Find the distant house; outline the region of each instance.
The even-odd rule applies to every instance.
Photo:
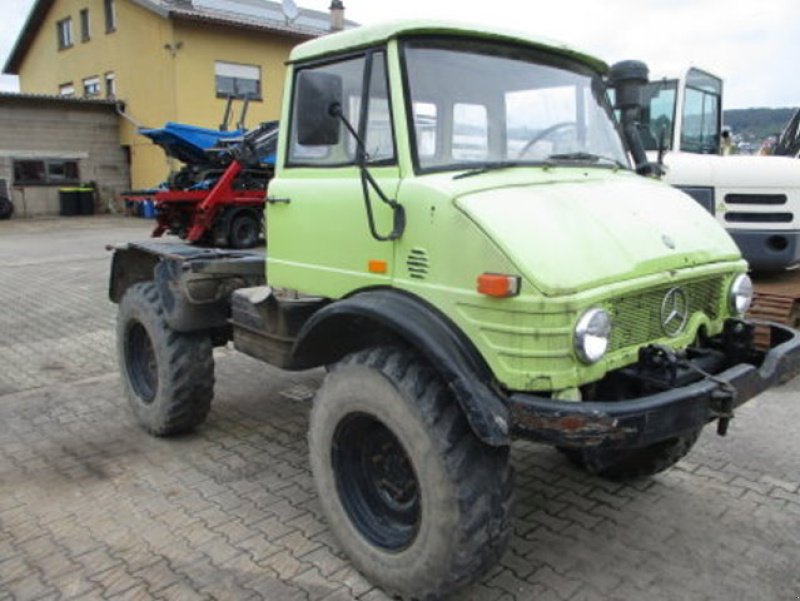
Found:
[[[21,93],[93,99],[123,99],[126,118],[120,120],[120,142],[130,157],[131,183],[134,188],[152,187],[165,179],[170,167],[161,149],[136,133],[137,125],[159,127],[169,120],[214,128],[219,126],[227,96],[252,99],[246,121],[249,125],[278,118],[286,61],[293,46],[343,26],[341,1],[333,0],[330,13],[301,9],[291,19],[284,14],[280,3],[263,0],[36,0],[3,71],[20,77]]]

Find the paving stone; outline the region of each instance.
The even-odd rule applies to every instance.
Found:
[[[223,348],[215,351],[217,384],[211,415],[195,434],[168,440],[153,439],[138,429],[120,394],[114,346],[115,306],[106,300],[109,257],[102,249],[106,241],[148,237],[148,222],[102,217],[76,221],[0,222],[0,304],[24,309],[0,314],[0,599],[66,599],[177,600],[227,599],[387,601],[388,597],[352,568],[328,529],[313,489],[305,438],[310,403],[291,399],[313,393],[323,377],[321,370],[298,374],[283,372]],[[795,381],[739,408],[728,437],[721,439],[706,431],[687,460],[665,474],[629,486],[585,476],[551,448],[520,441],[512,446],[512,462],[517,472],[516,507],[510,552],[482,580],[453,597],[461,601],[629,601],[636,598],[651,601],[771,601],[796,598],[800,587],[797,523],[800,518],[800,440],[794,429],[800,418],[800,382]]]

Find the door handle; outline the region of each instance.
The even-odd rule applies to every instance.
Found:
[[[271,204],[289,204],[291,201],[291,199],[287,197],[282,198],[278,197],[273,197],[267,196],[266,201]]]

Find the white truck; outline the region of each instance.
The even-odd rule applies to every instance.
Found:
[[[777,272],[800,263],[800,164],[787,157],[769,157],[734,155],[720,156],[720,144],[722,129],[722,102],[723,82],[718,76],[692,66],[682,76],[653,79],[644,87],[639,128],[643,144],[651,161],[662,160],[666,171],[664,180],[689,194],[716,217],[730,232],[754,272]]]

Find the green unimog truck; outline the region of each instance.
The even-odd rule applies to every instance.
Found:
[[[737,406],[800,370],[800,341],[794,330],[766,324],[767,349],[753,345],[753,325],[744,320],[752,292],[745,261],[723,228],[689,196],[632,170],[627,151],[641,158],[633,123],[643,66],[625,63],[612,69],[590,55],[524,34],[439,22],[420,21],[360,28],[304,43],[294,50],[288,65],[276,174],[268,190],[266,254],[151,242],[117,246],[113,259],[109,296],[118,304],[118,346],[124,392],[143,428],[159,437],[192,429],[206,418],[214,391],[213,347],[231,343],[240,351],[291,371],[323,366],[328,370],[311,411],[308,437],[311,468],[328,524],[356,567],[390,594],[416,600],[438,599],[475,580],[502,555],[511,532],[512,478],[508,449],[515,437],[554,445],[589,474],[614,479],[642,478],[670,467],[689,451],[704,426],[715,421],[722,435]],[[625,119],[618,125],[607,97],[609,82]]]

